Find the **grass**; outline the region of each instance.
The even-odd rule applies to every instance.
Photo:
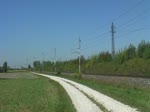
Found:
[[[49,79],[42,77],[38,77],[40,78],[32,79],[22,79],[24,78],[18,79],[1,79],[0,82],[0,111],[3,112],[74,112],[76,111],[69,97],[63,88],[57,83],[56,82]]]
[[[83,84],[96,90],[117,100],[123,102],[125,104],[131,105],[133,107],[137,108],[142,112],[150,112],[150,89],[134,87],[130,87],[126,85],[122,85],[124,84],[118,86],[118,85],[113,84],[105,83],[98,81],[89,80],[85,79],[76,79],[72,77],[64,76],[62,77],[64,77],[75,81],[79,83]]]
[[[6,72],[11,73],[22,72],[26,72],[26,70],[24,69],[8,69],[8,71]]]

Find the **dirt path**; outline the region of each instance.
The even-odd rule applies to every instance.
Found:
[[[46,75],[45,74],[33,73],[35,74],[47,77],[53,80],[54,80],[62,85],[67,92],[71,99],[74,105],[77,110],[77,112],[103,112],[96,104],[91,101],[88,97],[92,98],[96,102],[101,105],[102,105],[110,112],[138,112],[136,108],[133,108],[109,97],[94,90],[88,87],[78,83],[62,78],[54,76]]]
[[[39,77],[30,73],[22,72],[19,72],[15,73],[0,73],[0,79],[35,79],[39,78]]]

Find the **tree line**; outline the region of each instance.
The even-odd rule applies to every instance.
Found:
[[[110,52],[109,51],[105,51],[101,52],[98,54],[93,55],[86,59],[85,60],[84,56],[81,56],[81,69],[82,73],[101,74],[135,74],[141,75],[146,74],[150,74],[150,42],[141,41],[136,48],[133,44],[131,44],[127,47],[117,52],[114,58],[112,58],[112,56]],[[34,70],[41,71],[47,71],[54,72],[55,70],[58,72],[78,72],[78,58],[75,59],[74,59],[63,61],[57,61],[56,63],[49,61],[39,62],[41,61],[35,61],[33,62]]]

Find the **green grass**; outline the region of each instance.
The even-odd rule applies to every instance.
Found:
[[[95,81],[84,79],[78,80],[80,79],[75,79],[72,77],[68,77],[64,76],[62,77],[68,78],[75,81],[88,86],[89,87],[90,87],[98,91],[122,102],[125,104],[132,105],[130,106],[138,108],[141,112],[150,112],[150,89],[146,88],[145,89],[136,87],[129,87],[125,85],[118,85],[120,86],[113,84],[108,84],[98,81],[97,82]]]
[[[63,88],[57,83],[51,80],[46,78],[41,77],[37,79],[0,79],[0,112],[75,112],[74,106],[73,105],[69,97]]]
[[[26,72],[28,70],[20,69],[16,70],[18,69],[10,70],[9,68],[7,72],[10,73],[22,72]]]

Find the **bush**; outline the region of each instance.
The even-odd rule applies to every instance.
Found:
[[[143,41],[138,45],[138,49],[137,53],[140,58],[143,58],[145,53],[146,51],[147,53],[146,49],[150,49],[150,43],[148,42]]]
[[[125,51],[125,56],[126,60],[129,60],[135,58],[136,54],[136,50],[135,45],[134,47],[131,43],[130,45]]]
[[[143,54],[144,59],[150,59],[150,48],[146,48]]]
[[[120,52],[115,56],[114,61],[116,64],[122,64],[126,61],[125,52],[126,51],[122,51]]]
[[[108,52],[101,52],[98,56],[98,60],[97,58],[98,62],[102,63],[100,62],[111,62],[112,61],[112,57],[110,53]]]
[[[119,66],[117,73],[126,74],[131,75],[129,74],[134,75],[143,75],[147,73],[147,69],[148,65],[147,67],[147,61],[141,58],[135,58],[131,60],[130,60],[127,62]]]
[[[74,78],[79,79],[83,78],[82,77],[81,73],[75,73],[73,74]]]
[[[59,70],[56,74],[57,76],[61,75],[61,72]]]

